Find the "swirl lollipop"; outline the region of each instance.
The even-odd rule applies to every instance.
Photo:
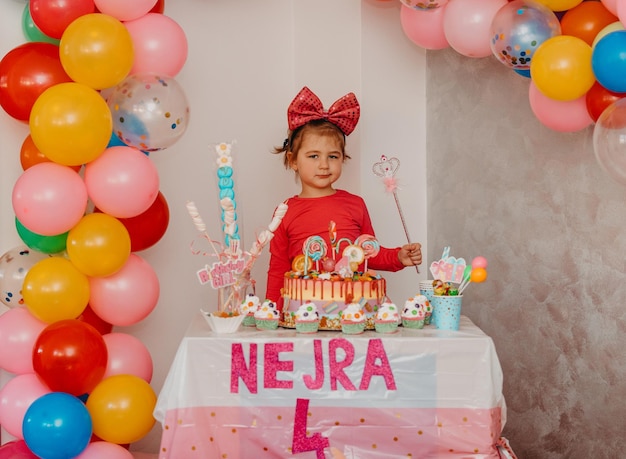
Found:
[[[312,236],[306,239],[303,245],[303,251],[305,255],[305,261],[309,257],[318,264],[321,259],[326,255],[327,251],[327,246],[325,241],[322,237],[315,235],[317,236]],[[305,276],[309,270],[308,263],[305,263],[304,272]]]
[[[377,239],[372,235],[367,234],[363,234],[355,239],[355,245],[359,246],[363,250],[365,262],[364,271],[367,272],[367,267],[368,259],[377,256],[380,250],[380,245]]]

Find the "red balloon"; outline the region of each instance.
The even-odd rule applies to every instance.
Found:
[[[86,323],[92,326],[102,335],[104,335],[112,332],[113,325],[105,321],[98,316],[88,304],[87,306],[81,315],[76,319]]]
[[[0,459],[38,459],[38,457],[30,451],[24,440],[18,440],[16,441],[12,441],[5,444],[0,447]]]
[[[67,26],[79,17],[88,14],[93,13],[97,11],[93,0],[30,0],[29,5],[31,17],[34,24],[46,35],[52,38],[60,39]]]
[[[165,0],[157,0],[157,2],[154,7],[150,10],[150,13],[154,13],[163,14],[164,12]]]
[[[28,121],[32,107],[38,97],[48,88],[59,83],[72,81],[63,68],[60,60],[58,46],[49,43],[37,42],[29,42],[15,48],[7,53],[0,62],[0,105],[10,116],[21,121]]]
[[[601,85],[596,81],[590,90],[586,93],[586,101],[587,111],[595,123],[605,109],[614,102],[626,96],[626,93],[617,93],[610,91]]]
[[[54,392],[64,392],[77,396],[90,393],[101,380],[106,370],[108,357],[106,345],[103,338],[95,328],[87,323],[73,319],[56,321],[46,327],[38,337],[33,348],[33,368],[42,381]]]
[[[152,246],[158,242],[166,232],[169,222],[169,208],[166,200],[160,190],[155,200],[151,206],[144,212],[134,217],[117,219],[127,228],[131,241],[131,252],[136,252],[144,250]],[[101,209],[95,208],[93,212],[101,212]]]

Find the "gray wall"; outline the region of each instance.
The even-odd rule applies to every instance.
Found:
[[[427,53],[427,88],[428,260],[439,259],[443,246],[451,245],[451,254],[469,259],[480,254],[489,259],[487,282],[468,286],[463,311],[494,339],[504,374],[504,392],[508,406],[508,419],[504,433],[520,459],[590,459],[623,457],[626,444],[626,309],[625,305],[626,189],[605,176],[595,161],[592,141],[593,127],[568,135],[547,129],[534,117],[528,102],[528,81],[492,58],[470,59],[449,49]]]

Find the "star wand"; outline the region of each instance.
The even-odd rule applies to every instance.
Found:
[[[383,182],[385,186],[386,191],[392,193],[401,221],[405,235],[409,244],[411,244],[411,240],[401,206],[397,194],[397,182],[395,175],[400,165],[400,161],[396,157],[388,158],[384,155],[381,156],[381,161],[374,163],[372,169],[374,174],[383,178]],[[415,265],[416,272],[419,274],[419,269],[417,265]]]

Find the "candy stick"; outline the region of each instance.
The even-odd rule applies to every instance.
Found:
[[[337,235],[336,224],[334,221],[330,221],[329,224],[329,237],[331,245],[331,249],[332,259],[335,260],[335,247]]]
[[[186,205],[188,212],[192,219],[196,228],[207,240],[211,246],[217,257],[219,260],[221,252],[217,250],[206,230],[206,225],[201,217],[195,204],[193,201],[187,201]]]
[[[261,232],[257,237],[257,238],[249,252],[250,254],[250,259],[244,268],[244,272],[250,272],[255,261],[262,251],[265,246],[269,243],[274,236],[274,232],[279,226],[288,208],[287,204],[281,202],[275,211],[272,220],[268,226],[268,229]]]
[[[411,240],[406,223],[397,194],[397,182],[395,178],[395,174],[400,164],[399,160],[396,158],[388,158],[384,155],[381,156],[381,161],[374,164],[373,169],[374,174],[382,178],[385,185],[386,191],[391,192],[393,195],[394,199],[408,243],[411,244]],[[416,272],[419,274],[419,269],[417,265],[415,265]]]

